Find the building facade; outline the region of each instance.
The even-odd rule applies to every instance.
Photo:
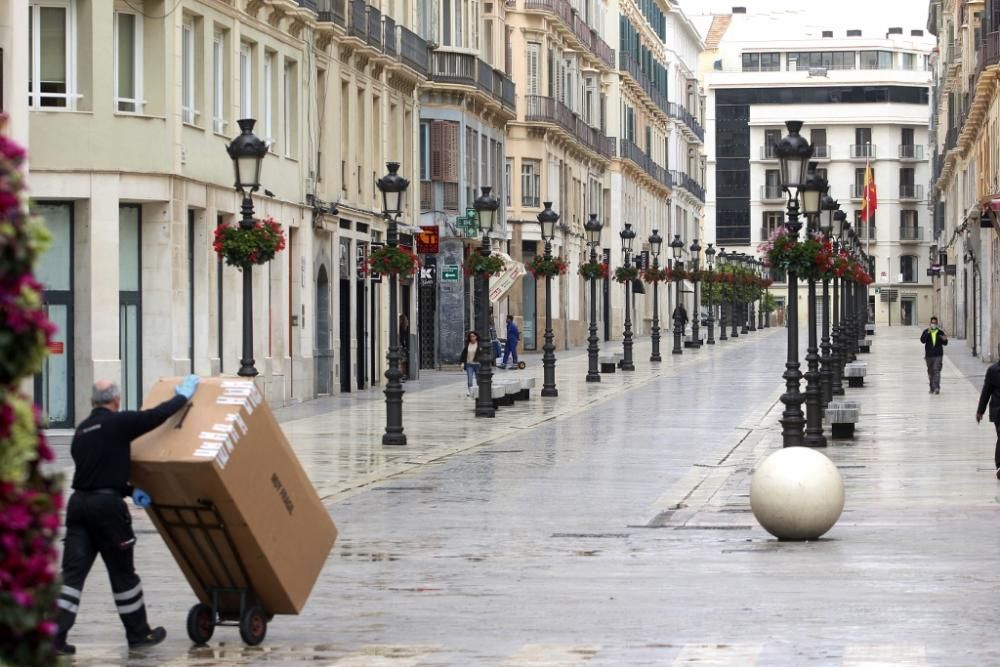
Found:
[[[927,28],[939,38],[940,47],[931,59],[934,78],[931,114],[933,162],[931,194],[934,216],[932,253],[934,264],[935,307],[956,338],[963,338],[972,355],[995,361],[1000,337],[1000,231],[997,215],[1000,210],[1000,101],[996,85],[1000,75],[1000,3],[995,0],[931,2]]]
[[[737,14],[713,18],[705,25],[713,40],[702,62],[708,99],[708,217],[715,222],[713,241],[727,250],[759,255],[757,248],[785,219],[786,198],[780,186],[779,166],[772,147],[786,134],[784,121],[794,119],[804,121],[803,135],[815,146],[814,159],[830,183],[830,193],[845,210],[867,252],[875,258],[875,281],[869,305],[876,323],[913,325],[927,320],[935,312],[928,257],[932,236],[927,190],[930,177],[928,126],[924,115],[929,106],[929,59],[935,41],[921,30],[890,27],[884,35],[867,35],[858,30],[821,30],[816,35],[794,40],[782,39],[769,15]],[[874,222],[861,223],[860,212],[865,170],[870,165],[879,195]],[[779,282],[774,291],[780,303],[785,298]]]

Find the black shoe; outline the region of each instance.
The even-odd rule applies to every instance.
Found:
[[[163,627],[158,627],[153,629],[146,636],[133,640],[129,640],[128,644],[130,648],[135,648],[147,646],[152,646],[160,643],[166,638],[167,632]]]
[[[60,642],[58,640],[55,644],[55,651],[57,655],[75,655],[76,651],[75,645],[69,644],[64,641]]]

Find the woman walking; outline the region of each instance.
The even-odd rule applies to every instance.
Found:
[[[476,361],[479,343],[479,335],[474,331],[470,331],[467,335],[466,343],[460,357],[460,361],[467,375],[467,396],[471,398],[474,379],[480,367],[480,363]]]

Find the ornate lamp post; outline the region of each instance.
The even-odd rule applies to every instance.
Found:
[[[759,293],[758,304],[758,324],[757,328],[760,330],[765,328],[764,304],[764,292],[762,289]],[[764,265],[762,260],[758,259],[755,260],[756,276],[759,282],[764,279]]]
[[[262,161],[267,153],[267,145],[253,134],[255,119],[242,119],[237,122],[241,132],[227,147],[227,152],[233,163],[235,175],[235,189],[240,190],[243,196],[241,211],[240,227],[245,230],[253,229],[254,223],[254,209],[251,195],[260,188],[260,176]],[[253,354],[252,266],[242,266],[243,288],[242,357],[237,375],[243,377],[254,377],[258,375]]]
[[[694,303],[692,311],[692,346],[697,348],[703,344],[700,338],[700,309],[698,280],[695,274],[692,278],[694,299]],[[689,249],[691,258],[690,265],[692,272],[697,272],[700,267],[700,255],[702,248],[699,243],[698,239],[694,239]]]
[[[739,318],[737,314],[738,310],[738,292],[737,277],[740,272],[742,264],[742,255],[738,253],[732,252],[729,255],[729,266],[733,267],[733,278],[730,309],[729,317],[731,326],[730,338],[738,338],[740,334],[738,326]]]
[[[402,423],[402,399],[404,392],[401,382],[400,355],[397,319],[397,274],[389,273],[389,334],[388,367],[384,374],[388,382],[384,390],[386,406],[386,425],[381,444],[388,446],[404,446],[407,442]],[[383,216],[387,222],[387,247],[394,248],[398,246],[398,220],[401,216],[405,193],[410,182],[398,174],[400,163],[390,161],[386,166],[389,172],[375,183],[383,196]]]
[[[492,394],[492,367],[495,361],[491,344],[487,341],[486,345],[479,345],[477,352],[479,367],[477,379],[478,383],[478,392],[475,413],[477,417],[495,418]],[[500,204],[497,198],[491,194],[491,186],[481,186],[481,196],[476,199],[473,205],[478,219],[478,227],[483,236],[479,252],[484,258],[491,254],[490,237],[494,227],[496,213]],[[475,277],[476,285],[477,326],[478,332],[485,333],[489,331],[490,321],[488,297],[488,277],[480,273]]]
[[[817,337],[816,278],[810,275],[807,282],[808,288],[808,338],[806,360],[807,364],[806,379],[806,423],[805,445],[815,447],[826,447],[826,442],[823,432],[822,415],[823,411],[821,386],[819,366],[820,360]],[[806,182],[801,189],[803,211],[807,219],[807,234],[811,239],[817,235],[820,216],[822,212],[821,203],[823,194],[828,188],[827,181],[816,172],[816,163],[810,163]]]
[[[823,293],[822,334],[820,347],[821,351],[821,363],[820,380],[822,396],[822,404],[824,411],[832,399],[833,369],[832,347],[830,336],[830,279],[828,275],[823,278]],[[823,212],[823,219],[821,230],[827,238],[831,238],[834,226],[834,217],[839,208],[839,203],[828,194],[824,194],[820,205]]]
[[[708,331],[707,344],[712,345],[716,344],[714,336],[714,316],[712,298],[712,292],[715,288],[715,281],[710,281],[706,293],[708,304]],[[716,251],[711,242],[705,251],[707,269],[710,275],[713,275],[715,264]]]
[[[543,384],[541,392],[542,397],[554,397],[558,396],[555,380],[555,362],[552,323],[551,275],[545,274],[545,285],[546,312],[543,353]],[[556,224],[560,217],[551,207],[551,202],[544,202],[544,208],[537,216],[541,229],[541,233],[544,243],[544,258],[548,260],[552,259],[551,244],[555,234]]]
[[[600,382],[601,378],[598,365],[599,357],[599,351],[596,318],[597,320],[597,277],[590,279],[590,321],[588,343],[588,372],[586,378],[586,382]],[[597,215],[592,213],[584,226],[587,239],[587,243],[590,248],[590,261],[596,264],[597,260],[596,248],[600,243],[601,238],[602,224]]]
[[[752,323],[749,319],[750,308],[748,302],[740,301],[739,304],[740,317],[741,321],[740,326],[740,333],[745,335],[750,333],[752,329]],[[740,252],[737,258],[740,266],[744,273],[745,273],[749,266],[750,257],[745,253]]]
[[[724,341],[728,340],[726,314],[726,306],[724,296],[724,287],[720,280],[719,297],[719,329],[720,331],[719,340]],[[725,272],[724,269],[729,265],[729,255],[724,248],[721,248],[718,257],[718,264],[720,268],[720,279]]]
[[[798,290],[797,275],[795,271],[789,271],[787,276],[788,294],[787,314],[788,322],[786,371],[782,374],[786,384],[786,392],[780,397],[785,406],[781,420],[782,426],[783,446],[803,446],[803,433],[805,422],[801,407],[803,399],[800,389],[801,373],[799,369],[798,346],[798,319],[797,310]],[[800,228],[798,194],[806,179],[808,164],[814,150],[799,133],[802,126],[802,121],[786,121],[788,133],[775,147],[775,153],[779,161],[782,187],[788,195],[786,228],[793,239],[797,239]]]
[[[679,277],[675,279],[675,289],[676,303],[673,315],[673,321],[674,325],[673,332],[674,336],[672,354],[682,354],[683,319],[681,312],[681,281]],[[684,243],[680,238],[679,234],[675,234],[673,239],[670,244],[673,260],[673,265],[678,274],[683,268],[683,263],[682,256],[684,249]]]
[[[652,345],[651,362],[658,362],[662,361],[660,353],[660,341],[658,289],[658,281],[653,282],[653,314],[651,334]],[[652,257],[652,266],[654,270],[659,270],[659,257],[663,242],[663,237],[659,234],[658,230],[653,230],[648,239],[650,247],[650,253]]]
[[[635,367],[632,356],[633,340],[631,321],[631,306],[632,288],[631,281],[625,281],[625,301],[623,347],[623,359],[620,366],[622,371],[634,371]],[[632,244],[636,235],[630,223],[625,223],[624,228],[619,235],[621,240],[625,268],[631,267],[631,260]]]
[[[831,395],[836,396],[844,395],[845,391],[842,385],[842,361],[841,296],[843,277],[835,277],[833,287],[832,317],[833,321],[831,354],[832,360]],[[833,247],[835,254],[839,254],[841,241],[848,226],[846,212],[838,209],[833,215],[835,235]]]

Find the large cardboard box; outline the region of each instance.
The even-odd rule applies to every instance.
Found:
[[[207,588],[249,588],[270,614],[295,614],[301,611],[337,537],[336,528],[270,410],[252,380],[217,378],[203,378],[191,402],[162,426],[132,443],[131,482],[151,495],[153,506],[149,514],[200,601],[212,603]],[[180,377],[157,381],[146,399],[144,407],[151,407],[173,396]],[[231,614],[240,611],[240,597],[228,592],[220,597],[220,606]]]

